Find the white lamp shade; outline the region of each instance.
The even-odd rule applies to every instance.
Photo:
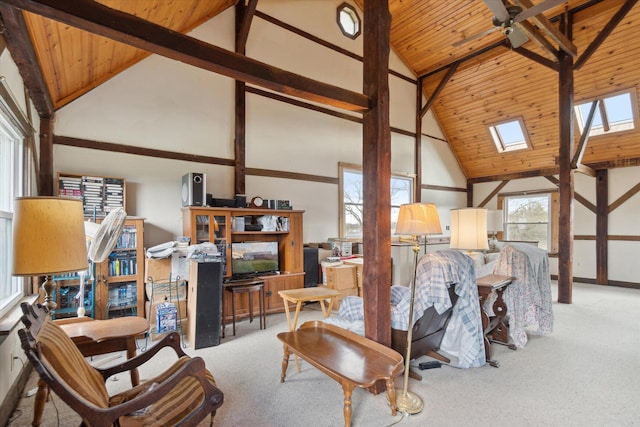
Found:
[[[416,236],[432,234],[441,234],[442,232],[438,213],[435,204],[425,203],[401,204],[398,217],[398,221],[396,227],[395,234],[400,235],[411,235]]]
[[[496,232],[503,231],[503,210],[489,210],[487,213],[487,228],[488,232],[492,232],[492,233]]]
[[[28,276],[45,275],[75,272],[88,269],[82,202],[78,200],[50,197],[24,197],[16,199],[15,204],[13,223],[13,276]]]
[[[477,250],[489,250],[487,232],[487,210],[482,208],[465,208],[451,210],[451,234],[450,247],[454,249]]]

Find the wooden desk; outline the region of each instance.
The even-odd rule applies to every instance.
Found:
[[[142,317],[133,316],[102,320],[96,320],[86,317],[82,318],[64,319],[60,321],[56,321],[60,326],[70,337],[77,346],[81,353],[86,357],[120,351],[126,351],[127,359],[134,357],[136,353],[136,337],[145,334],[149,329],[149,323]],[[43,381],[39,380],[34,406],[33,426],[40,426],[44,405],[48,398],[48,388]],[[132,386],[137,386],[139,382],[139,372],[135,369],[130,371]]]
[[[511,283],[513,278],[509,276],[505,276],[490,274],[477,279],[484,339],[486,360],[492,367],[499,367],[499,362],[491,358],[491,343],[496,343],[506,345],[512,350],[516,349],[515,345],[508,343],[508,328],[504,322],[505,317],[507,314],[507,307],[503,300],[503,294],[506,289]],[[496,300],[493,305],[494,316],[490,318],[484,309],[484,302],[489,295],[495,291],[497,295]]]
[[[341,384],[344,392],[344,426],[351,426],[352,406],[352,393],[355,386],[366,388],[373,386],[378,380],[384,380],[391,408],[392,415],[396,416],[396,399],[393,379],[404,372],[403,357],[399,353],[379,343],[344,329],[319,321],[310,321],[305,323],[298,329],[294,331],[278,333],[278,338],[283,342],[284,352],[282,363],[281,383],[285,381],[290,353],[298,356]]]

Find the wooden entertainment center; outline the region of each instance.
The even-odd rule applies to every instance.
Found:
[[[266,313],[284,312],[284,304],[277,291],[304,288],[303,235],[303,210],[285,210],[242,208],[220,208],[192,206],[182,208],[183,224],[183,235],[190,237],[192,245],[207,242],[215,243],[225,250],[226,268],[224,274],[224,281],[233,279],[231,243],[252,242],[278,242],[279,274],[267,274],[258,276],[265,283]],[[257,230],[255,225],[259,217],[274,217],[278,225],[275,231]],[[236,300],[236,317],[248,316],[248,298],[245,294],[241,299]],[[225,317],[230,318],[231,312],[231,301],[227,297],[224,309]],[[254,301],[254,313],[258,311],[258,301]],[[239,231],[248,228],[252,231]]]

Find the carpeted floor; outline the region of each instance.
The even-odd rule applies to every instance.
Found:
[[[572,305],[554,303],[555,326],[553,334],[546,336],[531,336],[526,348],[513,351],[499,345],[493,345],[494,356],[500,363],[499,369],[488,366],[465,370],[447,367],[422,371],[422,382],[410,380],[409,389],[423,398],[426,408],[418,415],[391,417],[385,394],[375,395],[358,388],[353,395],[353,426],[424,425],[447,426],[509,424],[521,426],[640,426],[640,411],[635,392],[640,382],[640,363],[637,355],[640,348],[640,291],[575,283]],[[305,362],[301,361],[302,371],[297,374],[291,362],[285,383],[279,383],[282,352],[276,333],[287,330],[284,314],[268,315],[267,329],[260,331],[257,322],[240,321],[236,337],[229,336],[218,346],[195,351],[187,347],[189,354],[203,357],[225,395],[225,402],[215,417],[214,426],[318,427],[343,425],[343,394],[340,385]],[[70,411],[56,395],[45,407],[43,426],[79,425],[80,418]],[[35,386],[37,379],[33,374],[9,426],[29,426],[32,418],[33,396],[26,398],[26,393]],[[141,371],[143,379],[170,363],[172,356],[166,352],[159,361]],[[298,323],[322,317],[317,305],[307,305]],[[119,376],[118,381],[107,381],[111,392],[130,386],[129,376]],[[558,286],[553,282],[554,300]],[[402,387],[402,378],[398,378],[397,386]]]

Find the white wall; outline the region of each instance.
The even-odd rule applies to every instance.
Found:
[[[231,79],[153,55],[137,64],[58,111],[55,130],[56,135],[233,159],[234,83]],[[246,167],[315,175],[338,179],[338,162],[362,164],[362,128],[360,124],[248,93],[246,116]],[[127,210],[129,214],[146,218],[144,245],[148,246],[174,239],[182,233],[180,192],[181,176],[189,171],[207,173],[207,191],[219,198],[233,197],[233,168],[60,146],[54,146],[54,170],[60,172],[121,177],[127,179]],[[284,30],[256,17],[253,21],[247,44],[247,56],[283,69],[358,92],[362,92],[362,63]],[[304,238],[306,242],[319,241],[338,236],[338,184],[249,176],[246,180],[246,196],[291,200],[294,208],[304,210]],[[259,3],[259,10],[323,39],[361,55],[363,36],[354,41],[343,36],[337,26],[335,12],[341,1],[290,1],[266,0]],[[397,77],[390,76],[390,125],[410,132],[415,130],[415,85]],[[234,12],[232,8],[194,30],[192,36],[229,50],[233,48],[233,31]],[[429,177],[429,184],[465,186],[459,182],[462,175],[445,143],[425,141],[426,150],[435,152],[432,168],[445,158],[448,165]],[[392,171],[413,173],[414,138],[392,132]],[[412,77],[404,64],[392,52],[390,60],[390,69]],[[439,191],[438,198],[447,199],[447,206],[456,204],[462,192],[453,197]],[[428,116],[429,132],[441,134],[439,129],[432,129],[436,119]]]
[[[609,250],[608,263],[609,280],[640,283],[640,270],[636,267],[637,255],[640,250],[640,242],[610,240],[608,244]],[[640,232],[640,194],[636,194],[618,208],[609,214],[608,231],[609,235],[638,236]],[[596,279],[596,245],[594,240],[574,240],[573,255],[573,277]],[[638,183],[640,175],[640,167],[610,169],[608,173],[609,189],[609,206]],[[596,236],[596,214],[575,199],[573,206],[574,235]],[[544,177],[538,177],[511,181],[500,191],[504,193],[531,190],[554,189],[554,185]],[[591,204],[596,205],[596,179],[583,174],[575,173],[574,178],[575,193],[587,199]],[[478,205],[491,193],[499,183],[493,182],[474,185],[474,205]],[[557,258],[550,258],[551,274],[558,274]],[[489,209],[496,209],[497,197],[493,197],[486,206]]]

